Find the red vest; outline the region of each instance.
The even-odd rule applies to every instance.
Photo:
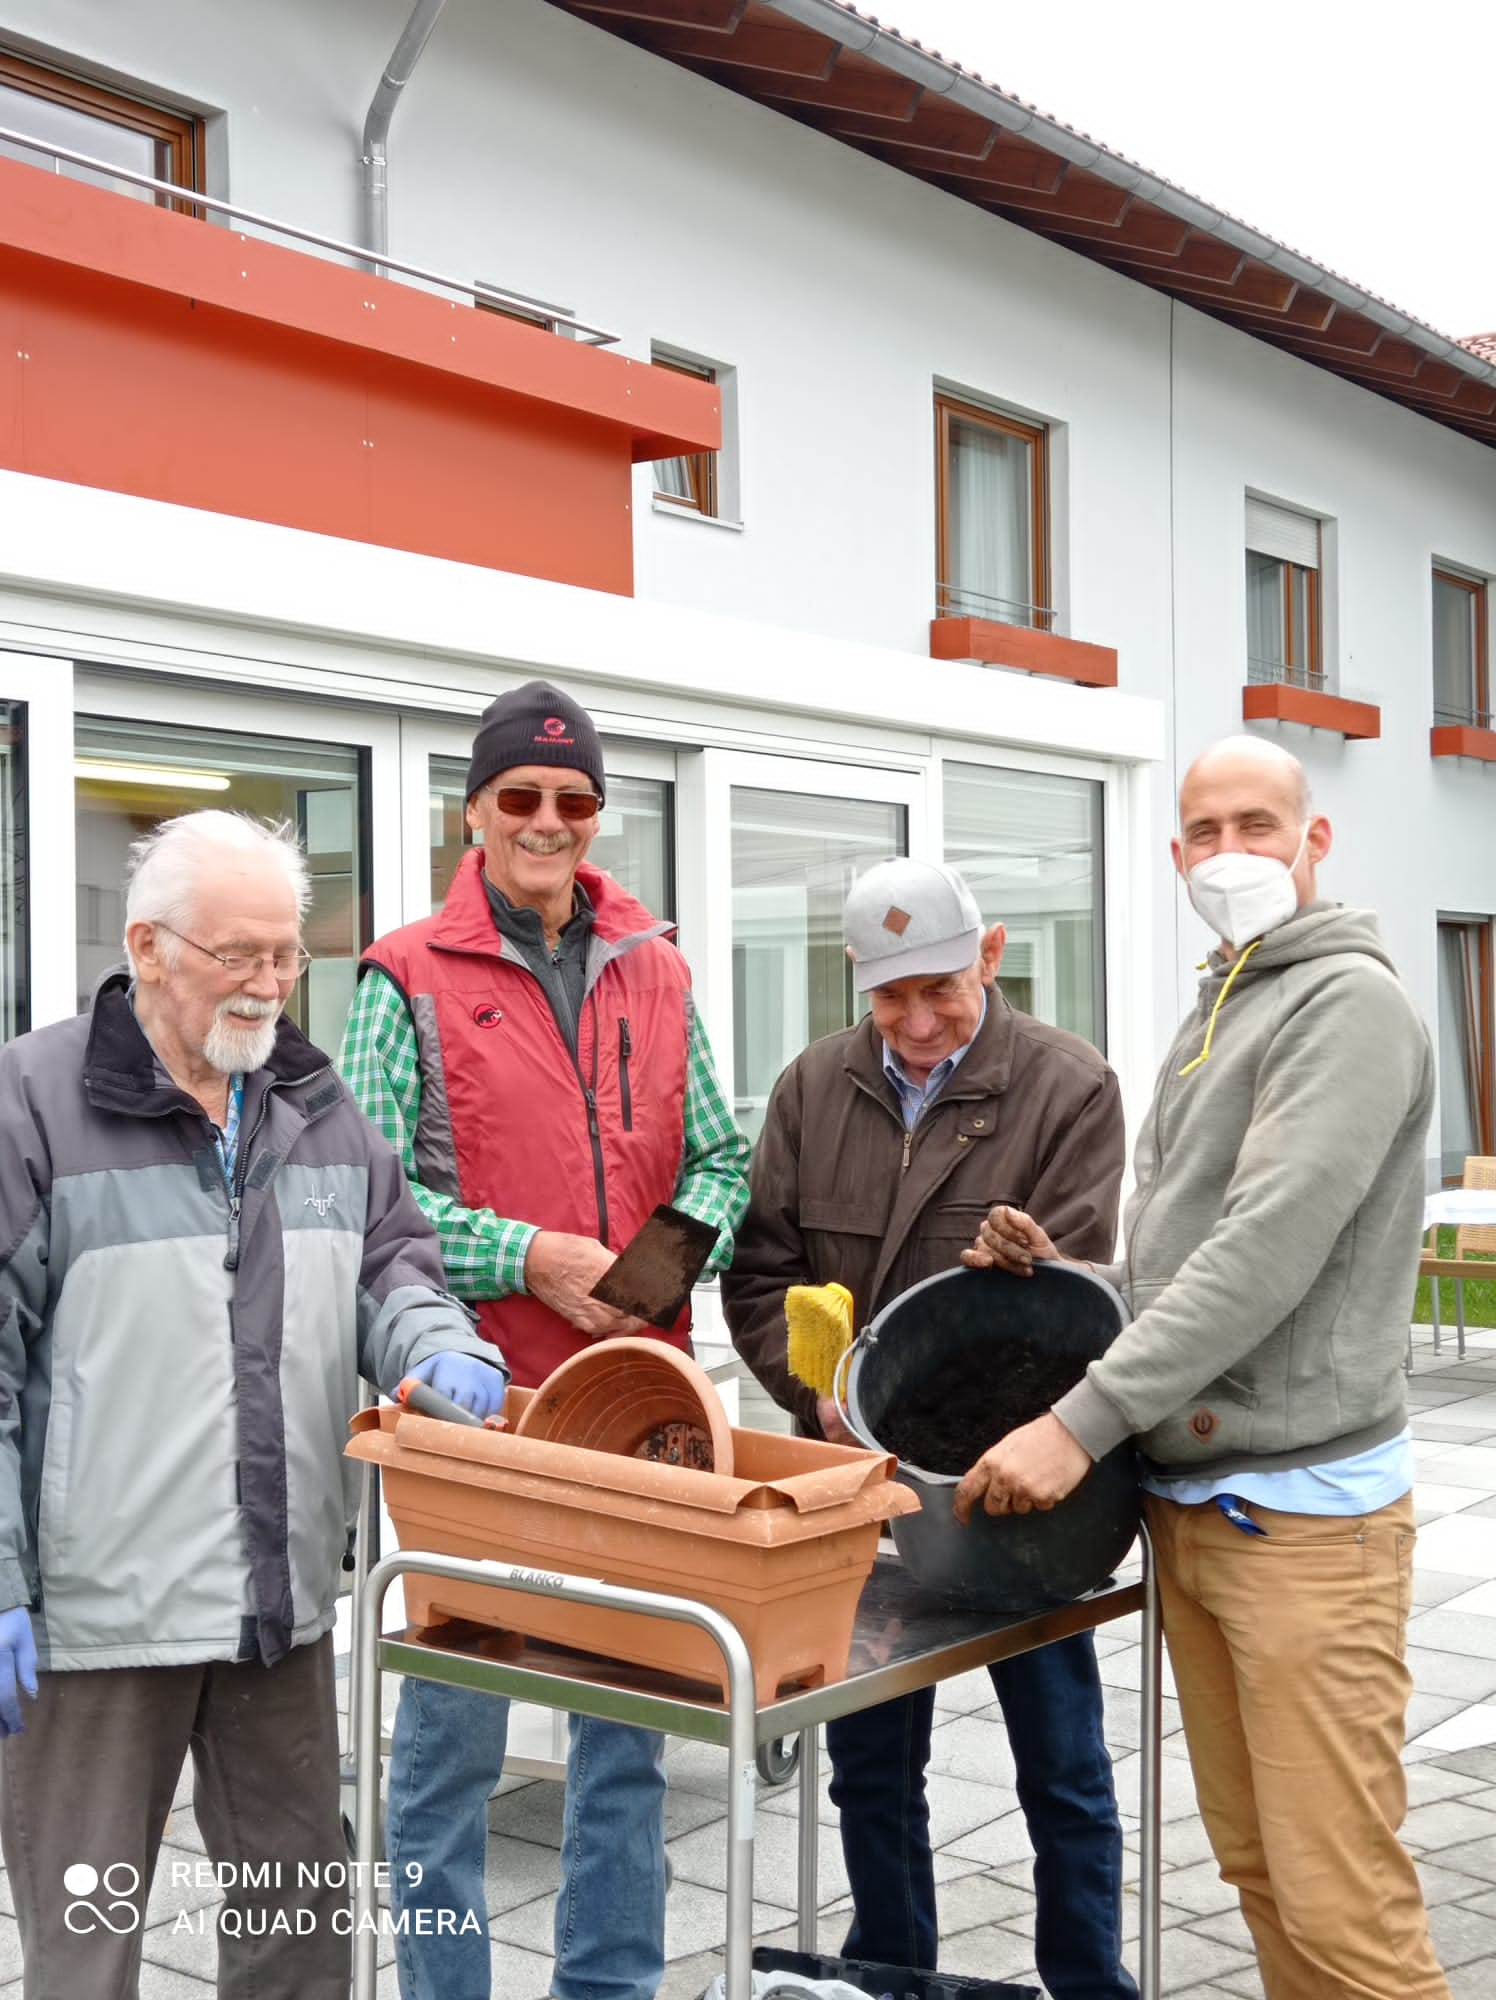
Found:
[[[481,850],[464,855],[442,911],[379,939],[362,957],[396,981],[411,1008],[421,1060],[422,1100],[413,1150],[420,1184],[479,1210],[624,1246],[657,1204],[672,1200],[681,1164],[690,1018],[689,969],[650,913],[609,875],[584,865],[577,875],[596,911],[575,1061],[539,982],[497,930],[481,876]],[[589,1341],[537,1298],[515,1295],[478,1304],[480,1331],[501,1348],[519,1386],[533,1386]],[[664,1339],[688,1348],[689,1311]]]

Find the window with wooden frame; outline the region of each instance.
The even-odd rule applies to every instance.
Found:
[[[717,518],[719,511],[718,453],[703,452],[654,462],[654,498],[705,517]],[[711,364],[692,360],[657,350],[651,350],[652,365],[710,383],[717,382],[717,371]]]
[[[1246,503],[1246,575],[1248,682],[1286,684],[1320,691],[1328,685],[1323,664],[1321,592],[1322,546],[1320,520],[1249,496]]]
[[[1434,717],[1435,725],[1493,727],[1489,676],[1488,587],[1484,580],[1435,566],[1432,573],[1432,606]]]
[[[1458,1180],[1468,1156],[1496,1154],[1496,1066],[1493,1062],[1493,968],[1493,923],[1489,917],[1448,914],[1438,918],[1438,1059],[1442,1177]]]
[[[475,279],[474,306],[478,309],[553,334],[558,332],[558,318],[569,318],[569,308],[555,306],[520,293],[507,291],[482,279]]]
[[[1049,602],[1049,491],[1048,434],[1044,427],[939,394],[935,397],[937,586],[936,616],[970,617],[1045,630],[1052,629],[1053,612]]]
[[[203,186],[203,121],[197,118],[0,50],[0,124],[37,140],[37,150],[0,139],[0,155],[54,168],[56,172],[144,201],[195,212],[191,206],[114,176],[47,155],[45,147],[53,143],[127,170],[193,190]]]

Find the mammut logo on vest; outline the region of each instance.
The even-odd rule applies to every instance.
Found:
[[[485,1028],[497,1027],[503,1018],[502,1009],[493,1004],[484,1004],[474,1008],[472,1017],[476,1025]]]
[[[324,1219],[337,1199],[335,1192],[324,1195],[310,1195],[305,1198],[304,1205],[313,1206],[320,1218]]]

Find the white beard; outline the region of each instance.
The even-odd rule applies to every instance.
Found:
[[[208,1063],[222,1074],[250,1073],[266,1065],[273,1049],[281,1007],[278,1002],[255,1000],[244,997],[221,1001],[204,1041],[203,1054]],[[227,1017],[230,1012],[259,1016],[263,1019],[259,1028],[247,1029],[229,1024]]]

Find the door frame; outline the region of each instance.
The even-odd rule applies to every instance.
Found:
[[[681,936],[692,966],[699,1011],[711,1042],[719,1075],[730,1098],[735,1096],[731,804],[732,788],[794,792],[901,806],[906,810],[908,853],[918,858],[939,860],[939,848],[933,845],[926,803],[928,773],[922,761],[899,768],[850,763],[830,757],[823,759],[707,748],[678,754],[678,813],[684,834],[678,847],[677,880]]]
[[[75,826],[71,777],[74,758],[74,669],[70,661],[6,650],[0,654],[0,697],[25,705],[25,885],[29,1026],[33,1028],[73,1017],[76,1012],[76,907]]]
[[[400,821],[394,807],[399,795],[399,736],[397,718],[361,707],[303,700],[278,692],[243,692],[169,682],[159,677],[96,669],[80,663],[75,670],[73,717],[100,715],[111,719],[320,743],[364,753],[368,760],[369,911],[371,941],[400,922]],[[73,812],[73,787],[67,787],[68,811]]]

